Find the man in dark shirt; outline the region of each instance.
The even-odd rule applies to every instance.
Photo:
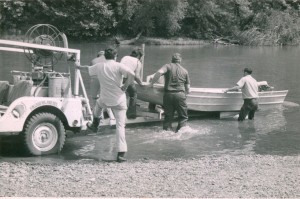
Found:
[[[176,129],[176,133],[182,127],[186,126],[188,118],[187,107],[186,96],[190,91],[190,81],[189,77],[188,72],[185,68],[180,65],[182,59],[180,53],[175,53],[172,57],[171,63],[165,65],[160,68],[155,74],[150,84],[152,86],[159,79],[162,74],[165,78],[164,91],[163,102],[163,106],[165,113],[165,118],[163,124],[163,130],[172,130],[172,123],[174,116],[175,111],[177,111],[178,117],[178,125]]]

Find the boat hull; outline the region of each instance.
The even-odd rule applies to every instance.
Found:
[[[242,94],[241,92],[231,92],[225,93],[223,92],[225,88],[192,88],[190,93],[187,97],[188,110],[199,111],[211,112],[215,111],[218,112],[239,111],[243,103]],[[164,104],[163,103],[163,94],[164,92],[162,84],[155,84],[153,87],[147,86],[140,87],[142,86],[137,85],[137,93],[138,99],[144,101],[160,105]],[[288,92],[288,90],[284,90],[280,91],[267,91],[259,92],[259,109],[270,108],[275,106],[279,106],[283,103]]]

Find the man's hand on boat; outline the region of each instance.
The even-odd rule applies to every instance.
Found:
[[[227,89],[225,89],[224,88],[223,93],[233,92],[231,91],[238,91],[230,88]]]
[[[144,86],[154,86],[150,84],[151,83],[145,82],[141,82],[143,83],[139,85]]]
[[[150,83],[148,82],[142,82],[138,83],[141,87],[151,87]],[[153,88],[153,85],[152,86]]]
[[[223,90],[224,93],[226,93],[230,91],[239,91],[240,87],[239,89],[239,86],[234,86],[234,87],[226,89]]]
[[[142,82],[140,78],[136,76],[134,78],[135,82],[139,84],[139,85],[143,87],[143,86],[147,86],[149,83],[145,82]]]

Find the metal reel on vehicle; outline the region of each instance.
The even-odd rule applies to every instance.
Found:
[[[56,47],[66,47],[67,45],[65,35],[62,33],[55,27],[49,24],[37,24],[29,29],[26,33],[25,35],[24,42],[28,43],[46,45]],[[26,56],[31,62],[34,66],[47,67],[52,67],[62,58],[64,54],[63,52],[53,51],[41,49],[36,49],[25,47],[24,46],[24,51]]]

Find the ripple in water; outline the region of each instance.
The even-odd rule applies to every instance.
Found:
[[[145,135],[144,139],[146,139],[147,140],[143,142],[143,144],[148,143],[154,143],[155,141],[164,140],[188,140],[196,136],[202,135],[206,135],[210,133],[210,128],[204,128],[198,129],[188,126],[181,128],[177,133],[175,133],[172,131],[158,130],[160,131],[152,131],[152,133],[150,134]]]
[[[89,152],[93,151],[95,148],[95,143],[91,143],[93,144],[89,144],[80,149],[74,151],[74,154],[78,156],[81,156],[87,154]]]

